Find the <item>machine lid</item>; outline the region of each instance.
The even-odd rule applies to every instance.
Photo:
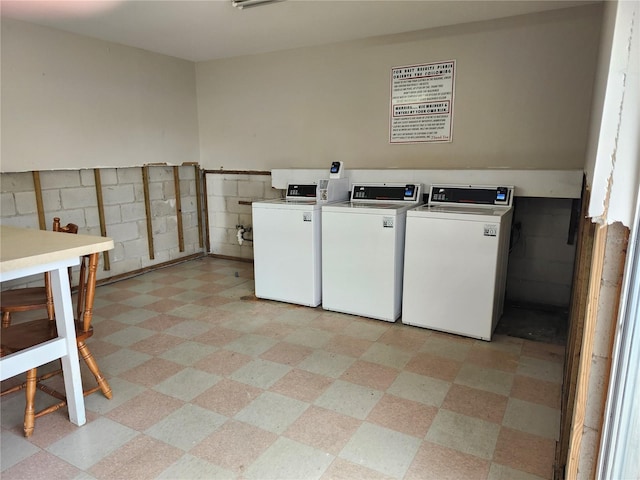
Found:
[[[445,205],[453,207],[463,205],[476,207],[512,207],[514,187],[510,186],[484,186],[462,185],[441,185],[435,184],[430,187],[429,201],[429,205]]]
[[[421,203],[422,199],[422,185],[411,183],[377,183],[375,184],[355,184],[352,186],[351,197],[352,202],[372,203],[415,204]]]
[[[468,206],[422,205],[408,211],[407,216],[412,217],[448,219],[474,221],[499,221],[512,210],[511,207],[479,206]]]

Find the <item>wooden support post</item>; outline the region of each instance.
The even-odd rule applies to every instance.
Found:
[[[589,190],[583,187],[580,219],[573,277],[567,341],[561,401],[561,420],[559,440],[557,444],[554,471],[554,480],[565,479],[564,472],[567,461],[575,401],[577,381],[584,327],[584,321],[587,304],[595,228],[595,224],[587,217],[590,194]]]
[[[94,170],[95,186],[96,192],[98,213],[100,226],[101,236],[105,237],[107,236],[105,215],[104,210],[104,205],[102,193],[101,175],[99,169],[95,168]],[[104,251],[103,254],[104,263],[103,268],[106,272],[110,270],[110,259],[108,251]]]
[[[594,338],[598,312],[598,302],[602,280],[608,227],[604,225],[596,228],[593,249],[593,259],[589,282],[588,297],[584,325],[584,329],[576,388],[575,405],[572,421],[567,464],[564,478],[571,479],[578,478],[578,471],[587,403],[587,396],[591,371]]]
[[[153,230],[152,225],[151,208],[149,186],[149,176],[148,172],[149,166],[145,164],[142,168],[143,185],[144,193],[145,206],[146,218],[147,232],[148,244],[149,256],[152,261],[155,258],[154,249]]]
[[[33,171],[32,173],[34,185],[34,189],[36,200],[37,212],[38,216],[39,228],[42,230],[46,230],[46,223],[44,213],[44,209],[41,185],[39,171]]]
[[[181,202],[180,180],[179,173],[179,166],[173,166],[174,178],[175,197],[176,205],[176,209],[177,225],[178,233],[179,251],[184,253],[184,241],[183,224]]]
[[[202,194],[202,186],[201,184],[202,180],[199,165],[195,164],[194,166],[195,182],[196,188],[197,210],[198,233],[199,241],[199,247],[202,248],[204,247],[203,225],[204,224],[203,219]]]
[[[202,176],[203,184],[203,192],[204,208],[204,212],[209,212],[208,205],[208,194],[206,178],[206,171],[204,171]],[[205,240],[205,252],[207,253],[211,252],[210,240],[209,233],[209,219],[207,215],[206,219]]]

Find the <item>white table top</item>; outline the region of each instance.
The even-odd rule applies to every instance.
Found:
[[[42,264],[104,251],[115,248],[112,238],[78,234],[72,234],[0,225],[0,273],[5,273]]]

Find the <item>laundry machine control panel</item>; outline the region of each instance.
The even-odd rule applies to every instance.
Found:
[[[445,185],[432,185],[430,190],[429,201],[429,205],[441,205],[464,204],[483,206],[501,206],[508,207],[512,205],[514,187],[508,186],[475,186]]]
[[[352,188],[351,197],[351,202],[379,202],[415,204],[419,204],[422,199],[422,184],[406,184],[354,184]]]

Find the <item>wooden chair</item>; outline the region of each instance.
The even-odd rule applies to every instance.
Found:
[[[2,327],[8,327],[11,323],[11,313],[43,309],[47,310],[48,319],[54,320],[54,315],[53,300],[50,286],[49,273],[44,274],[44,286],[19,288],[2,292],[0,298],[0,310],[2,313]],[[76,234],[78,230],[78,226],[74,224],[70,223],[65,226],[61,226],[59,217],[55,217],[53,221],[53,231],[59,232]],[[71,270],[69,270],[70,280],[71,282]]]
[[[91,325],[98,259],[99,253],[81,258],[81,271],[78,289],[78,309],[80,313],[76,321],[76,338],[79,355],[85,362],[96,379],[97,386],[83,392],[86,396],[100,389],[106,398],[111,399],[112,393],[111,388],[101,372],[94,358],[86,344],[86,340],[92,336],[93,330]],[[2,395],[25,389],[26,393],[26,402],[24,420],[24,433],[27,438],[33,433],[36,418],[55,411],[66,405],[66,396],[41,382],[54,376],[62,373],[62,369],[37,377],[37,369],[31,369],[27,373],[25,382],[0,393]],[[57,337],[56,323],[48,318],[12,324],[4,328],[0,329],[1,341],[0,355],[5,355],[22,350]],[[60,402],[35,413],[35,396],[37,388],[58,399]]]

